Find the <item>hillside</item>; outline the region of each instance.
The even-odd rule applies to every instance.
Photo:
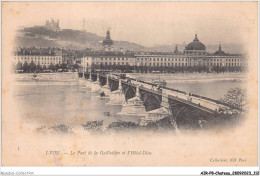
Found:
[[[35,26],[33,27],[29,27],[21,29],[17,32],[16,42],[18,46],[29,47],[34,47],[32,46],[41,47],[60,47],[70,49],[81,49],[90,48],[96,50],[102,49],[102,42],[104,38],[95,34],[71,29],[63,29],[59,31],[48,30],[44,27],[40,26]],[[124,41],[114,41],[114,49],[119,51],[121,47],[125,50],[140,51],[140,50],[145,51],[172,52],[176,45],[176,44],[172,45],[158,45],[151,47],[145,47],[137,44]],[[243,52],[243,46],[239,44],[222,44],[222,49],[227,53],[235,53],[235,54]],[[206,47],[208,52],[212,53],[218,50],[218,44],[214,45],[207,45]],[[177,44],[178,47],[178,50],[182,52],[185,46],[184,44]]]
[[[69,29],[62,29],[61,31],[57,31],[49,30],[44,27],[40,26],[35,26],[33,27],[29,27],[21,29],[17,32],[16,41],[18,46],[30,47],[34,46],[41,47],[60,47],[74,49],[80,49],[91,48],[97,50],[102,49],[102,42],[104,38],[92,33]],[[141,46],[137,44],[128,42],[126,41],[114,41],[114,48],[119,51],[121,47],[122,48],[126,50],[138,50]]]

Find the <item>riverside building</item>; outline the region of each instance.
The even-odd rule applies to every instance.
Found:
[[[47,48],[42,48],[38,49],[34,47],[32,48],[18,48],[14,53],[14,63],[16,64],[19,62],[23,64],[26,62],[29,64],[32,62],[33,62],[37,65],[43,66],[45,65],[47,67],[52,64],[53,65],[57,65],[55,64],[61,65],[63,62],[62,51],[61,49]]]
[[[113,50],[113,42],[110,36],[110,33],[108,29],[107,35],[103,42],[103,51],[98,52],[86,53],[82,56],[81,62],[84,72],[94,65],[100,68],[111,65],[130,66],[144,67],[153,68],[155,67],[182,68],[203,67],[210,71],[213,68],[227,68],[225,69],[233,68],[237,68],[239,69],[247,67],[247,63],[246,59],[244,55],[238,54],[228,54],[223,51],[220,44],[218,50],[214,53],[209,53],[206,51],[206,47],[203,43],[199,41],[197,34],[195,34],[194,40],[188,44],[185,48],[183,52],[180,52],[176,45],[174,52],[157,52],[135,53],[117,52]]]

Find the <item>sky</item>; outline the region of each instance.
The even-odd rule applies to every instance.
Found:
[[[83,29],[83,18],[86,22],[85,27],[88,32],[94,33],[100,36],[105,36],[107,29],[110,28],[112,40],[128,41],[147,46],[181,44],[183,43],[187,44],[193,40],[196,32],[200,41],[207,45],[223,43],[231,43],[240,44],[246,41],[250,34],[250,30],[256,26],[257,22],[257,2],[71,2],[30,2],[14,3],[4,4],[11,13],[17,13],[16,17],[12,22],[18,26],[25,26],[44,25],[46,20],[53,19],[59,19],[61,29]]]

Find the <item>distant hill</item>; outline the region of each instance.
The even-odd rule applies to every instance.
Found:
[[[92,33],[80,31],[80,30],[67,29],[63,29],[59,31],[50,30],[42,26],[36,26],[32,27],[26,27],[18,30],[16,38],[16,42],[18,46],[29,47],[34,47],[32,46],[41,47],[60,47],[68,49],[81,49],[90,48],[96,50],[102,49],[102,42],[104,38]],[[121,47],[125,50],[138,51],[142,50],[143,51],[173,52],[174,51],[176,44],[172,45],[158,45],[151,47],[145,47],[141,45],[135,43],[131,43],[126,41],[114,41],[114,49],[119,51]],[[238,44],[222,44],[222,50],[228,53],[232,53],[236,54],[239,53],[243,53],[243,46]],[[214,52],[218,49],[218,45],[206,45],[207,52]],[[178,50],[182,52],[186,46],[183,44],[177,44]]]
[[[59,31],[56,31],[50,30],[42,26],[35,26],[33,27],[28,27],[21,29],[17,32],[16,41],[18,46],[30,47],[34,46],[41,47],[60,47],[74,49],[80,49],[91,48],[95,50],[103,49],[102,48],[102,42],[104,38],[92,33],[69,29],[63,29]],[[119,51],[121,47],[122,48],[126,50],[131,50],[135,51],[140,49],[143,46],[133,43],[132,43],[125,41],[114,41],[114,48]]]

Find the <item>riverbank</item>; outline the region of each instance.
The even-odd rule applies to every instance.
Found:
[[[16,74],[12,74],[13,77],[15,81],[26,80],[41,80],[58,81],[64,81],[69,80],[78,79],[78,73],[76,72],[58,72],[54,73],[28,73]]]
[[[154,79],[158,79],[159,76],[161,80],[166,80],[168,84],[168,82],[177,82],[184,81],[182,82],[191,81],[242,81],[246,80],[247,74],[245,73],[237,73],[231,72],[233,73],[186,73],[166,74],[154,74],[148,73],[150,74],[145,74],[135,73],[127,74],[127,76],[140,78],[141,79],[145,81],[150,81]]]

